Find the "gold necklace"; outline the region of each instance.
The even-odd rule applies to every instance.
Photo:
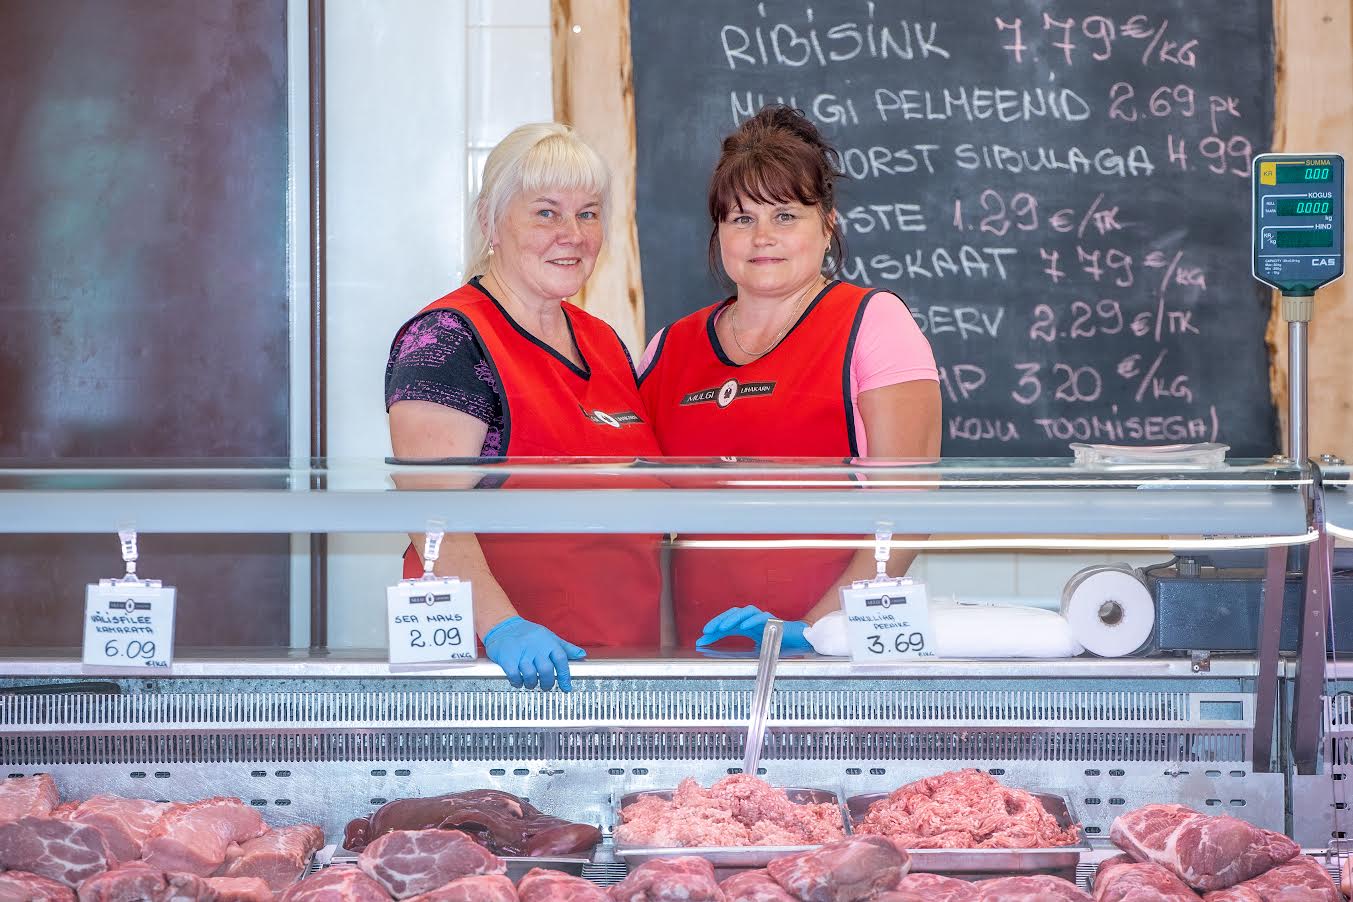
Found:
[[[808,286],[796,301],[793,312],[782,329],[765,349],[759,352],[750,351],[742,344],[737,335],[737,313],[738,303],[734,301],[730,315],[730,333],[736,347],[745,355],[752,358],[759,358],[773,350],[797,321],[804,301],[812,289],[819,286],[819,282],[815,281]]]

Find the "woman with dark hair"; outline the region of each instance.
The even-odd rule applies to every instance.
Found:
[[[835,208],[835,182],[841,175],[838,155],[800,111],[778,105],[765,108],[725,139],[709,188],[710,262],[734,284],[734,295],[672,323],[653,338],[642,364],[641,390],[663,452],[671,456],[935,458],[941,435],[938,376],[931,348],[900,297],[836,280],[844,254]],[[704,646],[735,634],[757,639],[770,616],[785,620],[784,649],[805,649],[804,627],[839,606],[839,586],[874,574],[873,550],[753,550],[679,548],[672,561],[672,593],[680,643]],[[894,555],[889,569],[904,574],[915,554]]]

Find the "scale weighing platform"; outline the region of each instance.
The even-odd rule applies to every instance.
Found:
[[[1316,289],[1340,277],[1344,271],[1344,158],[1337,154],[1261,154],[1253,160],[1253,276],[1279,290],[1286,296],[1303,297],[1312,295]]]

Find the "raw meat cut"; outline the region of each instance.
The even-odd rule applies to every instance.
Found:
[[[134,862],[91,876],[79,884],[78,893],[80,902],[141,902],[145,900],[160,900],[167,892],[168,887],[164,872],[140,862]]]
[[[1154,862],[1137,862],[1127,855],[1118,855],[1099,864],[1094,880],[1094,902],[1195,902],[1199,897],[1170,870]]]
[[[844,832],[839,806],[830,803],[794,804],[783,791],[754,776],[738,774],[722,778],[706,790],[690,778],[681,782],[669,800],[647,795],[620,811],[623,822],[614,829],[616,842],[625,846],[676,847],[817,844],[843,838]]]
[[[69,819],[78,809],[81,803],[77,801],[70,801],[58,805],[46,816],[58,819]]]
[[[273,902],[275,894],[264,880],[254,877],[237,878],[233,877],[216,877],[200,878],[192,877],[204,886],[198,897],[199,902]],[[177,877],[188,877],[192,875],[174,875],[170,877],[171,883]]]
[[[20,870],[48,878],[74,888],[89,877],[115,866],[116,862],[101,832],[90,826],[57,819],[28,817],[0,825],[0,870]]]
[[[465,877],[454,880],[435,890],[410,898],[409,902],[517,902],[518,896],[511,880],[503,875],[490,874]]]
[[[79,899],[83,902],[272,902],[273,892],[259,879],[207,878],[185,873],[169,874],[138,860],[87,879],[79,886]]]
[[[495,790],[472,790],[428,798],[400,799],[386,803],[372,815],[350,821],[345,830],[344,848],[360,852],[371,841],[393,830],[456,829],[467,834],[496,854],[514,856],[562,856],[590,852],[601,839],[600,830],[593,825],[574,823],[544,814],[524,800],[508,793]]]
[[[1299,856],[1250,880],[1226,889],[1207,893],[1203,896],[1204,902],[1342,902],[1342,896],[1327,872],[1318,862],[1308,856]]]
[[[0,902],[75,902],[76,896],[73,890],[51,879],[22,871],[7,871],[0,874]]]
[[[438,888],[457,878],[482,874],[504,874],[507,866],[500,859],[459,831],[433,830],[395,831],[382,835],[365,848],[358,859],[359,867],[399,900]]]
[[[906,852],[884,837],[863,836],[832,843],[813,851],[772,860],[766,867],[772,878],[791,894],[804,902],[851,902],[866,898],[875,892],[891,889],[909,869],[910,859]]]
[[[707,860],[695,857],[656,858],[643,863],[630,872],[624,880],[609,889],[613,902],[724,902],[725,897],[715,879],[713,867]]]
[[[121,862],[141,859],[143,844],[156,823],[171,808],[171,804],[107,795],[97,795],[82,803],[67,817],[71,820],[90,825],[100,830],[107,840],[112,851]]]
[[[1281,834],[1259,828],[1229,816],[1205,816],[1179,804],[1152,804],[1120,816],[1113,822],[1110,833],[1113,843],[1139,861],[1153,861],[1167,867],[1195,890],[1209,891],[1226,888],[1254,877],[1296,856],[1300,850],[1292,840]]]
[[[226,877],[260,877],[274,892],[279,892],[296,881],[303,873],[311,857],[324,843],[323,831],[318,826],[309,824],[284,827],[269,831],[261,836],[244,842],[237,850],[227,850],[227,860],[218,873]]]
[[[517,885],[517,894],[520,902],[609,902],[610,898],[606,891],[597,885],[583,878],[555,871],[533,868],[520,879]]]
[[[874,802],[854,829],[855,835],[872,834],[887,836],[907,848],[1044,848],[1069,845],[1078,841],[1078,829],[1073,825],[1064,830],[1036,797],[1024,790],[1006,787],[984,771],[968,769],[929,777],[901,787],[886,798]]]
[[[601,829],[589,824],[563,822],[546,828],[527,836],[524,854],[528,857],[560,857],[584,854],[589,855],[601,839]],[[457,829],[465,829],[467,825],[463,823]]]
[[[48,774],[39,774],[28,777],[11,777],[0,782],[0,823],[14,821],[24,817],[47,817],[59,801],[59,794],[53,778]]]
[[[976,885],[980,893],[980,902],[1093,902],[1092,897],[1079,889],[1076,885],[1061,878],[1047,875],[1033,875],[1001,878],[979,881]]]
[[[168,872],[209,876],[225,862],[227,850],[231,843],[243,843],[261,835],[268,829],[258,812],[237,798],[213,797],[201,801],[184,804],[173,804],[154,826],[143,844],[142,861]]]
[[[893,890],[873,896],[871,902],[979,902],[981,895],[974,883],[942,875],[926,873],[913,873],[904,875]]]
[[[740,872],[722,881],[720,887],[728,902],[795,902],[795,897],[786,892],[769,874],[764,868]]]
[[[382,886],[357,867],[339,867],[327,868],[292,885],[278,897],[278,902],[390,902],[390,896]]]

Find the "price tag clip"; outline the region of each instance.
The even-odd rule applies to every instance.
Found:
[[[439,555],[439,549],[445,534],[445,521],[438,519],[430,519],[426,529],[423,555],[424,573],[422,579],[427,580],[435,580],[434,567]]]

